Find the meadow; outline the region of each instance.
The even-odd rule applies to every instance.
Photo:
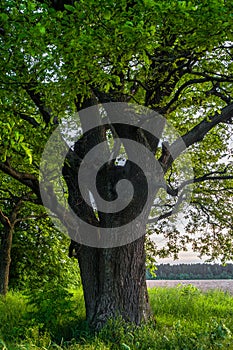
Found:
[[[89,329],[85,321],[85,312],[82,291],[81,289],[75,291],[63,289],[62,286],[50,286],[45,290],[39,290],[22,294],[21,292],[9,292],[6,299],[0,299],[0,350],[35,350],[39,349],[48,350],[54,349],[63,350],[77,350],[81,349],[92,350],[96,349],[107,350],[113,349],[132,350],[150,350],[154,349],[161,350],[190,350],[233,349],[233,296],[226,292],[214,290],[203,292],[193,285],[179,286],[172,288],[164,287],[154,288],[149,290],[150,299],[153,315],[148,323],[139,327],[125,323],[122,319],[112,320],[97,334],[93,334]]]

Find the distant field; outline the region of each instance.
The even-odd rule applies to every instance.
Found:
[[[217,289],[225,291],[229,291],[232,295],[233,293],[233,280],[147,280],[147,285],[149,288],[158,287],[174,287],[179,284],[185,285],[190,284],[191,284],[204,291],[206,291],[210,289]]]

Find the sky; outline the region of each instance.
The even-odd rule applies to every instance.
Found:
[[[181,252],[179,255],[179,259],[174,261],[173,258],[170,258],[156,259],[156,263],[161,264],[169,263],[170,264],[175,264],[188,263],[186,264],[195,263],[204,263],[204,258],[202,259],[198,258],[198,253],[194,253],[191,248],[189,250],[185,252]],[[157,235],[157,234],[151,236],[151,239],[156,242],[157,246],[160,248],[166,243],[166,239],[162,236],[164,235]]]
[[[198,257],[195,253],[191,251],[186,251],[188,252],[183,252],[179,254],[179,259],[174,261],[174,260],[170,258],[158,259],[157,258],[157,263],[160,264],[167,264],[165,263],[174,264],[180,264],[184,263],[188,264],[199,263],[204,263],[204,260],[199,258]]]

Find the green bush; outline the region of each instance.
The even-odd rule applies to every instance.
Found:
[[[43,332],[48,331],[52,339],[60,342],[62,338],[68,338],[72,336],[77,326],[77,319],[84,321],[85,314],[83,298],[83,294],[81,288],[75,292],[68,289],[59,284],[54,284],[54,280],[50,283],[46,283],[42,288],[38,289],[28,290],[26,294],[28,303],[33,309],[27,314],[34,326],[39,325],[39,329]]]
[[[12,341],[19,338],[24,336],[27,323],[25,316],[29,311],[29,308],[26,302],[26,298],[22,294],[18,293],[9,292],[6,298],[0,297],[0,339],[4,337],[4,340],[8,340]]]

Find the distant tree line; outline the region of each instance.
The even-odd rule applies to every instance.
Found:
[[[156,277],[151,274],[150,271],[147,271],[147,279],[152,279],[167,280],[165,279],[173,280],[178,279],[182,280],[193,279],[233,279],[233,264],[228,264],[225,266],[218,264],[209,264],[198,263],[194,264],[180,264],[176,265],[166,264],[161,264],[157,266],[157,270],[155,271]]]

